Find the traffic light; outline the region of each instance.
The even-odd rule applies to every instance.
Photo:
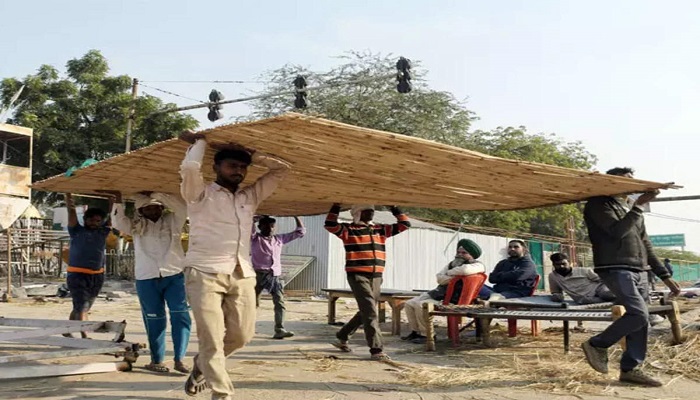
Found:
[[[294,102],[295,108],[299,109],[308,108],[309,102],[307,99],[307,91],[306,93],[307,82],[304,76],[299,75],[293,82],[295,89],[295,100]]]
[[[208,119],[212,122],[223,118],[223,114],[221,112],[222,106],[217,103],[225,99],[224,95],[220,92],[214,89],[213,88],[209,95],[210,104],[208,104],[209,111],[208,115]]]
[[[411,67],[410,60],[403,57],[400,57],[396,64],[397,72],[396,78],[398,83],[397,86],[397,91],[404,94],[410,92],[412,88],[410,71]]]

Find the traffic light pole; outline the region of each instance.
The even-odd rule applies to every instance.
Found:
[[[174,112],[184,111],[203,108],[209,108],[213,106],[236,103],[260,99],[270,98],[284,96],[295,95],[298,90],[291,90],[277,93],[252,96],[216,102],[207,102],[200,104],[175,108],[164,109],[152,113],[149,115],[155,115]],[[305,91],[317,90],[351,84],[370,82],[396,77],[396,73],[392,73],[381,76],[355,80],[328,84],[305,88]]]

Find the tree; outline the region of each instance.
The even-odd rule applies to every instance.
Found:
[[[24,88],[8,123],[34,128],[33,182],[63,173],[72,166],[78,166],[87,158],[104,159],[124,152],[127,120],[132,102],[131,90],[132,79],[127,75],[110,76],[108,62],[98,50],[91,50],[82,57],[67,62],[65,76],[61,75],[57,69],[49,65],[40,66],[36,74],[30,75],[21,80],[16,78],[4,78],[0,84],[0,104],[7,106],[11,97],[25,84]],[[173,113],[148,116],[152,112],[168,106],[156,97],[146,95],[136,98],[135,105],[134,129],[132,133],[132,150],[170,138],[174,133],[197,127],[197,121],[188,115]],[[35,200],[45,200],[45,193],[35,193]],[[26,156],[26,151],[12,154],[16,157]]]
[[[301,112],[351,124],[423,138],[500,157],[538,162],[580,169],[590,169],[596,162],[595,156],[588,152],[580,142],[566,143],[552,134],[529,134],[525,128],[501,127],[488,131],[469,131],[476,115],[450,93],[431,89],[423,78],[427,72],[414,62],[413,90],[407,94],[398,94],[394,79],[382,76],[393,73],[396,57],[367,53],[352,52],[341,57],[344,63],[325,73],[314,72],[300,66],[288,65],[261,75],[262,80],[267,82],[264,93],[276,93],[290,90],[294,79],[299,75],[304,75],[311,86],[323,84],[337,84],[333,87],[308,93],[309,107],[303,110],[295,110],[292,96],[283,96],[260,99],[254,102],[251,118],[266,118],[289,111]],[[564,205],[537,209],[513,211],[482,211],[472,212],[415,208],[410,211],[414,216],[444,221],[495,227],[512,231],[527,231],[539,234],[564,236],[565,220],[572,214],[580,227],[578,238],[585,238],[579,205]],[[341,83],[356,80],[363,82],[347,85]]]

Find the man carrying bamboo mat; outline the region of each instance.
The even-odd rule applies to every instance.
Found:
[[[641,366],[646,356],[648,336],[649,315],[646,300],[648,288],[647,281],[643,276],[645,267],[649,264],[654,272],[675,295],[680,294],[680,287],[671,277],[668,271],[654,253],[644,225],[643,207],[658,195],[659,190],[640,195],[635,201],[625,196],[617,197],[603,196],[593,197],[588,200],[584,209],[584,216],[593,250],[594,270],[616,298],[616,303],[625,307],[625,314],[610,325],[602,332],[582,344],[582,349],[590,366],[600,373],[608,373],[608,348],[626,337],[626,347],[620,359],[620,381],[649,386],[662,386],[662,382],[642,371]],[[628,168],[612,168],[607,174],[632,178],[634,170]]]
[[[191,320],[185,293],[185,284],[182,264],[184,257],[181,240],[181,235],[187,216],[186,205],[178,195],[144,192],[134,195],[135,211],[133,217],[126,216],[121,192],[115,192],[116,202],[112,215],[113,226],[123,233],[133,237],[135,252],[135,269],[136,287],[149,344],[151,362],[144,367],[153,372],[167,373],[170,369],[164,364],[166,345],[166,329],[167,325],[166,304],[169,310],[174,354],[174,369],[185,374],[192,372],[183,362],[191,333]],[[169,211],[165,212],[166,206]]]
[[[342,240],[346,251],[346,261],[345,268],[349,285],[357,302],[359,309],[358,313],[340,329],[336,336],[338,340],[332,344],[343,352],[351,352],[348,342],[350,336],[362,325],[367,343],[370,349],[371,360],[384,361],[391,359],[384,351],[378,320],[377,301],[380,295],[380,290],[385,263],[385,243],[387,238],[398,234],[408,229],[410,225],[408,218],[401,210],[394,206],[390,207],[392,214],[396,217],[398,222],[392,225],[376,224],[372,222],[374,215],[374,207],[370,205],[357,205],[352,207],[351,214],[353,218],[353,223],[337,223],[338,215],[340,211],[340,204],[335,203],[330,210],[325,222],[325,229]]]
[[[213,168],[216,174],[216,182],[205,184],[201,169],[207,143],[204,135],[185,130],[179,139],[192,144],[180,166],[182,196],[187,204],[190,227],[189,247],[184,263],[187,294],[197,327],[199,351],[195,357],[192,371],[185,385],[185,392],[193,397],[210,386],[212,390],[212,399],[232,399],[234,388],[226,369],[226,358],[251,340],[255,332],[256,304],[255,288],[256,276],[250,260],[250,243],[253,217],[259,204],[271,194],[288,173],[290,166],[285,162],[237,145],[220,148],[215,155]],[[267,167],[269,171],[250,186],[240,188],[251,162]]]
[[[65,194],[65,201],[68,213],[68,222],[67,226],[70,237],[69,261],[67,269],[67,285],[72,297],[73,309],[69,316],[69,320],[77,320],[86,321],[88,314],[104,283],[104,273],[106,240],[111,231],[107,224],[107,214],[104,210],[97,208],[88,208],[83,215],[83,226],[79,223],[73,199],[71,194]],[[81,332],[82,338],[87,338],[86,332]],[[110,213],[113,199],[110,199]],[[73,336],[66,333],[68,337]]]

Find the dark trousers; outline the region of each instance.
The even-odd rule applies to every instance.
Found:
[[[647,280],[642,276],[643,273],[620,269],[621,270],[597,271],[602,281],[616,297],[616,303],[625,307],[625,314],[619,319],[615,321],[602,332],[590,339],[590,344],[595,347],[608,348],[626,337],[626,349],[622,355],[620,368],[624,372],[629,371],[642,364],[645,358],[647,349],[649,315],[646,302],[648,286]]]
[[[284,330],[284,321],[286,309],[286,305],[282,283],[280,281],[278,276],[274,276],[272,270],[268,271],[256,271],[256,285],[255,289],[256,293],[256,307],[259,307],[261,292],[265,289],[269,292],[272,297],[274,309],[275,332],[279,332]]]
[[[377,300],[380,295],[382,281],[382,277],[376,277],[366,274],[348,273],[347,277],[349,285],[357,302],[359,310],[338,332],[335,337],[343,341],[347,341],[352,334],[362,325],[364,330],[366,340],[372,354],[383,352],[383,346],[381,332],[378,320]]]

